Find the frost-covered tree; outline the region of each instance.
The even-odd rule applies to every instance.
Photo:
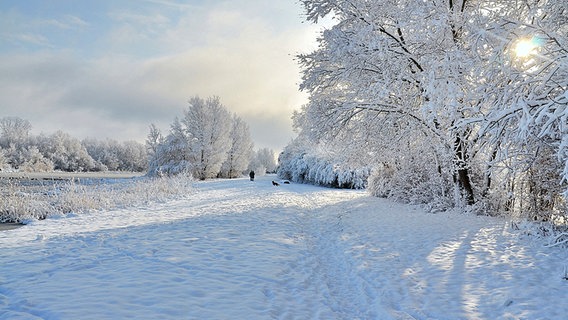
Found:
[[[11,145],[15,145],[17,147],[21,146],[27,142],[32,127],[29,121],[18,117],[4,117],[0,119],[0,147],[7,148]]]
[[[464,21],[465,2],[443,1],[418,2],[414,1],[364,1],[322,0],[318,1],[303,1],[310,21],[315,21],[332,13],[338,23],[330,29],[325,31],[320,39],[320,48],[311,54],[298,57],[304,69],[302,88],[310,93],[310,102],[303,111],[303,130],[310,133],[336,135],[339,129],[368,120],[386,123],[377,133],[383,141],[395,141],[409,137],[418,143],[408,145],[400,154],[390,153],[389,164],[394,165],[399,157],[406,157],[423,152],[422,142],[429,144],[432,157],[441,160],[436,163],[442,171],[450,170],[467,203],[473,203],[474,197],[469,171],[469,131],[455,126],[456,121],[463,117],[469,107],[467,72],[470,65],[467,58],[468,51],[463,48],[461,40]],[[449,163],[440,161],[447,159],[447,155],[451,155]]]
[[[111,139],[100,140],[89,138],[91,139],[84,139],[81,143],[95,162],[95,167],[91,170],[101,171],[105,171],[109,170],[114,171],[128,171],[141,172],[147,170],[147,156],[146,149],[144,145],[135,141],[129,141],[121,142]]]
[[[372,188],[374,193],[429,202],[449,198],[471,204],[476,200],[505,199],[505,205],[516,210],[526,206],[526,193],[538,189],[541,196],[557,200],[567,174],[567,69],[566,65],[567,5],[564,1],[512,1],[441,0],[424,1],[302,0],[309,21],[315,22],[331,14],[338,23],[321,34],[319,50],[298,57],[305,71],[301,88],[310,94],[309,103],[294,117],[301,136],[315,145],[352,151],[376,167],[372,180]],[[561,172],[565,172],[552,182],[547,178],[551,172]],[[545,209],[542,202],[532,201],[535,210]]]
[[[29,121],[15,117],[0,118],[0,146],[4,159],[5,165],[17,170],[36,171],[62,170],[67,171],[104,171],[108,170],[143,171],[147,170],[147,157],[144,145],[134,141],[120,142],[110,139],[101,141],[94,139],[86,139],[82,142],[66,133],[58,131],[50,135],[41,134],[37,136],[30,135],[31,125]]]
[[[26,161],[25,150],[30,145],[30,132],[32,127],[29,121],[16,117],[5,117],[0,119],[0,148],[4,148],[4,156],[10,167],[17,169]]]
[[[58,131],[47,137],[43,137],[47,140],[41,145],[46,149],[40,150],[44,156],[52,162],[55,170],[70,171],[90,171],[96,164],[85,148],[77,138],[73,138],[68,134],[61,131]]]
[[[253,145],[248,125],[239,117],[235,114],[233,114],[231,131],[229,132],[230,146],[227,152],[226,159],[222,165],[219,173],[219,177],[226,178],[235,178],[240,177],[247,168],[249,164],[252,152]]]
[[[110,146],[108,140],[100,140],[92,138],[86,138],[81,142],[89,154],[95,162],[94,170],[99,171],[116,170],[118,166],[118,160],[113,156],[113,152],[109,150]]]
[[[184,111],[184,116],[181,120],[182,127],[188,133],[189,157],[192,167],[193,176],[200,179],[212,178],[217,176],[226,157],[231,144],[229,134],[232,127],[230,114],[227,110],[221,103],[219,97],[211,97],[204,99],[196,96],[189,100],[189,108]]]
[[[481,99],[474,107],[480,110],[480,116],[462,121],[473,123],[479,128],[477,135],[478,148],[486,163],[483,191],[498,200],[497,205],[509,211],[522,211],[531,215],[549,215],[553,211],[557,212],[564,210],[568,187],[568,99],[568,4],[564,1],[518,1],[480,2],[476,8],[480,12],[475,23],[481,27],[470,34],[471,51],[476,53],[480,72],[475,75],[476,89]]]
[[[191,171],[190,152],[190,142],[192,138],[184,129],[181,124],[178,117],[175,117],[170,129],[170,132],[156,147],[155,153],[149,159],[149,175],[175,174]]]
[[[147,138],[145,142],[148,158],[152,158],[155,154],[157,150],[159,145],[163,142],[164,138],[161,132],[156,126],[155,124],[150,124],[149,131]]]
[[[148,167],[147,162],[147,152],[144,144],[132,140],[130,141],[124,141],[121,145],[119,155],[121,162],[120,171],[126,171],[139,172],[146,171]]]
[[[182,172],[190,172],[195,178],[204,179],[217,177],[231,147],[232,118],[225,106],[221,104],[219,97],[210,97],[206,99],[195,96],[189,100],[189,106],[184,112],[183,117],[175,119],[170,128],[170,132],[158,146],[154,155],[150,161],[149,174],[174,174]]]
[[[261,166],[265,168],[265,172],[270,173],[275,173],[277,168],[277,164],[275,158],[275,154],[273,150],[269,148],[262,148],[258,150],[257,151],[255,155],[256,162],[258,162]]]
[[[32,146],[24,150],[24,154],[25,162],[20,165],[19,169],[26,172],[46,172],[54,170],[54,165],[52,161],[44,157],[44,156],[39,150],[36,146]]]
[[[276,173],[278,165],[276,164],[275,154],[273,150],[269,148],[261,148],[253,153],[249,164],[248,171],[253,170],[258,175],[263,175],[267,173]]]

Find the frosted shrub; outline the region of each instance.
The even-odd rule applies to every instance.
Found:
[[[109,209],[111,206],[111,202],[116,201],[121,198],[119,193],[115,193],[111,186],[107,187],[103,185],[88,186],[79,184],[74,181],[72,181],[63,186],[58,198],[55,199],[56,206],[61,213],[68,213],[70,212],[81,213],[96,209]]]
[[[31,219],[39,219],[46,216],[51,212],[55,211],[55,209],[50,202],[45,200],[46,196],[41,194],[38,198],[34,195],[20,191],[21,187],[10,181],[7,183],[2,185],[2,190],[0,196],[0,222],[13,222]]]
[[[536,141],[532,141],[522,146],[523,154],[500,163],[496,162],[491,163],[490,171],[484,169],[483,163],[477,165],[477,170],[472,171],[476,180],[484,182],[478,184],[477,193],[481,195],[478,199],[479,205],[483,210],[478,213],[493,215],[507,215],[516,220],[525,220],[541,222],[555,222],[566,219],[568,208],[564,192],[568,186],[568,182],[562,180],[558,173],[560,169],[564,164],[559,162],[551,147],[541,144]]]
[[[366,187],[368,178],[370,174],[370,168],[365,167],[361,168],[353,168],[346,164],[333,163],[332,160],[304,153],[286,156],[280,158],[280,166],[277,173],[280,178],[302,183],[308,183],[330,187],[338,188],[363,189]]]
[[[446,210],[456,205],[455,195],[451,188],[452,184],[450,180],[450,175],[437,172],[434,168],[429,168],[425,165],[417,165],[422,162],[414,161],[410,157],[410,161],[401,160],[398,166],[390,164],[384,164],[380,165],[374,170],[369,179],[368,191],[375,196],[388,198],[407,203],[424,205],[429,211],[437,211]]]
[[[511,222],[511,228],[519,232],[523,236],[540,239],[544,244],[545,246],[552,247],[560,246],[565,248],[568,247],[568,222],[564,218],[561,223],[557,222],[547,222],[535,223],[531,221],[522,220]]]
[[[147,204],[151,202],[160,202],[187,195],[191,192],[192,186],[192,181],[191,177],[184,175],[177,175],[172,177],[139,178],[126,183],[112,184],[101,184],[93,186],[81,185],[71,182],[66,187],[59,198],[59,203],[64,213],[69,212],[86,212],[92,210],[97,210],[130,207],[143,204]]]
[[[165,163],[159,164],[154,161],[150,163],[150,167],[147,175],[153,177],[174,176],[180,174],[184,174],[192,170],[192,166],[190,162],[183,160],[178,161],[180,162],[168,161]]]
[[[23,186],[10,183],[2,192],[0,199],[0,222],[19,222],[32,219],[42,219],[54,214],[85,213],[97,210],[108,210],[116,208],[134,207],[154,202],[161,202],[186,196],[192,193],[192,187],[193,179],[186,175],[177,175],[173,177],[156,177],[152,178],[146,177],[112,183],[108,181],[90,184],[80,183],[80,181],[72,180],[61,185],[56,185],[37,187]]]

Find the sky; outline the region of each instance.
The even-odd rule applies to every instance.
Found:
[[[0,117],[18,117],[31,121],[33,134],[50,134],[60,130],[80,139],[89,138],[144,141],[153,122],[166,135],[176,115],[181,117],[190,97],[219,96],[225,106],[248,123],[256,148],[271,148],[278,153],[294,136],[291,118],[293,112],[307,102],[307,94],[298,90],[301,79],[300,68],[294,58],[297,54],[310,52],[317,47],[316,39],[322,27],[305,22],[302,5],[296,0],[107,0],[87,1],[65,0],[1,0],[0,5]]]

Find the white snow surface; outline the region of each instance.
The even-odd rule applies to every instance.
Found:
[[[275,176],[266,176],[252,182],[245,179],[207,181],[196,183],[195,192],[186,199],[137,208],[68,216],[37,221],[18,229],[0,232],[0,319],[566,319],[568,315],[568,281],[563,279],[568,261],[567,249],[549,247],[511,232],[507,220],[452,213],[428,214],[418,208],[368,196],[364,191],[328,189],[309,185],[285,184],[275,187],[270,182]]]

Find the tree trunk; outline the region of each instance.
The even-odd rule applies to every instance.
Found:
[[[475,202],[474,198],[474,194],[467,166],[467,152],[460,136],[458,135],[455,140],[455,152],[457,168],[457,181],[460,188],[464,194],[468,205],[473,205]]]
[[[467,169],[465,168],[463,169],[459,169],[457,170],[458,178],[458,182],[461,188],[465,194],[466,200],[468,205],[472,205],[475,203],[474,198],[473,189],[471,185],[469,174]]]
[[[484,176],[483,190],[480,195],[484,198],[488,195],[492,185],[492,172],[493,164],[495,160],[497,157],[497,151],[499,146],[498,144],[494,146],[494,147],[485,169]]]

